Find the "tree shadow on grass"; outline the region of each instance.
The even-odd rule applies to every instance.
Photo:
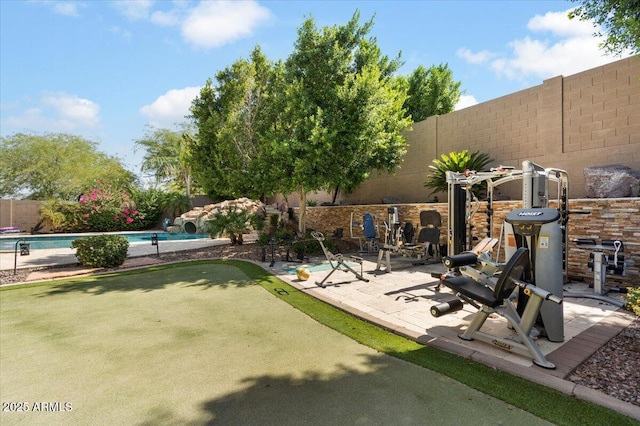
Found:
[[[218,288],[223,289],[244,287],[256,284],[244,276],[237,266],[231,265],[224,262],[189,262],[182,264],[162,265],[133,271],[121,272],[105,275],[87,277],[65,281],[51,287],[48,291],[38,294],[38,297],[53,296],[77,292],[82,294],[99,295],[115,292],[130,292],[137,291],[148,292],[165,289],[177,285],[187,287],[202,287],[202,289]]]
[[[333,372],[308,371],[303,374],[265,375],[243,378],[229,385],[234,388],[243,388],[217,398],[207,400],[199,405],[198,420],[192,421],[179,418],[169,409],[164,408],[152,411],[144,425],[203,424],[238,425],[287,425],[332,424],[394,424],[394,413],[402,412],[406,424],[420,424],[434,406],[427,403],[430,391],[428,386],[417,388],[404,386],[396,382],[393,366],[398,366],[385,356],[361,355],[363,359],[360,369],[344,365],[336,365]]]
[[[269,374],[241,379],[239,383],[242,389],[201,403],[197,420],[190,421],[180,418],[167,408],[152,411],[144,425],[200,424],[223,425],[294,425],[354,424],[377,425],[400,424],[546,424],[540,419],[471,389],[449,378],[385,356],[375,355],[362,355],[363,361],[359,369],[339,364],[331,374],[310,371],[301,376],[295,374],[273,375]]]

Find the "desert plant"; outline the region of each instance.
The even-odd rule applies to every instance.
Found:
[[[177,217],[191,209],[191,202],[189,198],[183,194],[178,192],[167,192],[162,195],[160,202],[160,207],[168,214],[173,218]]]
[[[625,307],[629,310],[633,312],[640,318],[640,287],[627,287],[627,294],[625,295],[625,299],[626,303]]]
[[[247,210],[233,207],[228,207],[222,209],[214,214],[213,219],[208,220],[204,223],[206,231],[213,239],[220,235],[228,235],[233,245],[238,244],[243,244],[243,234],[247,233],[254,229],[259,231],[263,229],[264,225],[264,218]]]
[[[446,177],[446,171],[461,172],[465,172],[466,170],[475,171],[482,171],[487,165],[493,161],[487,154],[478,152],[469,153],[467,149],[460,152],[451,152],[447,155],[443,154],[440,159],[433,159],[433,165],[429,165],[430,172],[424,186],[433,190],[432,193],[447,192],[448,188]],[[475,196],[479,198],[483,197],[486,193],[486,182],[473,186],[472,191]]]
[[[128,241],[125,236],[111,235],[98,235],[94,236],[79,238],[73,241],[71,247],[76,249],[76,256],[81,265],[92,267],[114,267],[122,265],[126,259],[129,245]]]
[[[41,205],[39,213],[40,213],[40,218],[38,223],[33,229],[37,231],[43,227],[49,227],[52,231],[57,232],[62,231],[67,223],[67,217],[61,210],[60,206],[61,202],[57,200],[48,200]]]

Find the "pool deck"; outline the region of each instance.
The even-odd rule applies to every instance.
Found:
[[[299,267],[299,263],[277,261],[271,268],[268,263],[256,263],[301,291],[364,319],[424,344],[477,361],[560,391],[608,407],[640,421],[640,407],[619,400],[568,380],[573,370],[613,337],[630,324],[635,317],[614,305],[589,298],[565,297],[563,305],[564,341],[556,343],[540,338],[537,343],[547,359],[557,365],[555,371],[538,367],[529,359],[478,341],[464,341],[457,337],[468,324],[476,309],[467,305],[460,311],[437,318],[430,315],[430,306],[453,297],[448,289],[435,290],[436,279],[431,276],[432,272],[443,273],[444,267],[439,263],[415,266],[406,258],[392,257],[392,273],[376,272],[376,257],[364,255],[363,272],[369,282],[358,280],[352,273],[337,271],[331,276],[332,280],[323,288],[316,285],[330,270],[313,271],[308,280],[302,281],[290,272],[292,267]],[[18,268],[78,262],[71,249],[33,250],[30,256],[18,256]],[[158,263],[155,246],[148,244],[131,244],[125,267],[143,267]],[[227,239],[201,240],[160,243],[160,252],[177,251],[213,245],[229,244]],[[488,320],[481,330],[495,335],[507,337],[513,334],[507,327],[504,319],[497,317]],[[565,293],[594,294],[587,284],[566,284]],[[0,253],[0,269],[13,269],[14,253]],[[30,279],[53,279],[52,270]],[[319,264],[326,259],[319,257],[308,259],[307,265]],[[78,268],[71,275],[90,273],[88,269]]]
[[[14,252],[0,252],[0,270],[13,270],[17,263],[17,269],[60,265],[77,263],[78,261],[75,255],[75,249],[67,248],[59,248],[57,249],[38,249],[30,250],[29,256],[21,256],[18,251],[17,257]],[[211,246],[229,244],[229,239],[225,238],[213,239],[205,239],[181,240],[160,240],[158,246],[153,246],[148,242],[141,242],[131,243],[128,250],[128,258],[134,258],[144,256],[155,256],[158,250],[162,253],[202,248]]]

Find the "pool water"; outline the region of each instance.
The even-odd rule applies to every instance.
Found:
[[[99,234],[54,234],[50,235],[37,235],[39,236],[29,235],[20,237],[16,236],[0,238],[0,251],[14,251],[19,240],[23,240],[30,244],[29,249],[44,249],[71,248],[71,242],[78,238]],[[130,243],[141,243],[145,242],[150,244],[152,235],[157,233],[158,241],[173,241],[203,239],[210,237],[205,234],[171,234],[164,232],[133,232],[129,233],[108,234],[125,236]]]

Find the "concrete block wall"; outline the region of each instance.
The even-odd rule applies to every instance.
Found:
[[[625,243],[624,258],[636,261],[627,266],[626,276],[622,277],[607,275],[607,282],[638,286],[640,282],[640,198],[623,198],[619,199],[585,199],[569,200],[569,211],[587,212],[590,214],[570,214],[568,226],[569,239],[574,240],[578,238],[595,238],[597,242],[603,239],[619,239]],[[377,204],[367,205],[316,207],[309,207],[307,211],[307,227],[322,231],[330,236],[336,228],[343,228],[344,238],[350,238],[350,216],[352,212],[356,221],[362,221],[362,215],[366,212],[379,215],[380,223],[387,218],[387,208],[392,205]],[[419,225],[419,213],[423,210],[436,210],[442,215],[441,242],[446,243],[447,223],[447,203],[413,203],[397,205],[401,222],[410,221],[415,226]],[[568,275],[583,277],[590,282],[594,275],[587,269],[589,250],[579,249],[575,243],[569,242]],[[521,207],[521,201],[499,201],[494,203],[493,231],[492,236],[496,238],[500,237],[501,226],[507,213],[512,210]],[[474,235],[481,239],[488,235],[488,227],[486,203],[482,202],[473,217]],[[550,207],[556,207],[552,202]]]
[[[8,227],[12,226],[20,228],[21,230],[29,232],[40,220],[40,215],[39,211],[41,202],[36,200],[24,200],[0,199],[0,227]],[[205,195],[197,195],[192,198],[192,204],[196,207],[201,207],[213,203],[211,199]],[[162,219],[171,215],[167,214],[162,215],[159,219],[158,228],[162,228]],[[49,231],[46,228],[41,231]]]
[[[39,212],[40,202],[33,200],[23,200],[1,199],[0,202],[0,227],[17,227],[25,231],[29,231],[36,225],[39,220],[40,216]]]
[[[409,146],[404,161],[395,174],[375,174],[344,199],[345,203],[362,204],[379,204],[384,196],[392,196],[406,203],[433,201],[433,195],[423,186],[433,160],[448,152],[467,150],[484,152],[496,161],[491,165],[508,165],[520,169],[523,160],[530,160],[542,166],[567,170],[570,180],[570,198],[585,198],[584,167],[618,164],[640,171],[640,56],[635,56],[567,77],[559,76],[546,80],[540,85],[441,116],[434,116],[413,125],[413,130],[405,133]],[[504,191],[510,199],[520,199],[518,188]],[[436,194],[441,201],[446,199],[445,194]]]

